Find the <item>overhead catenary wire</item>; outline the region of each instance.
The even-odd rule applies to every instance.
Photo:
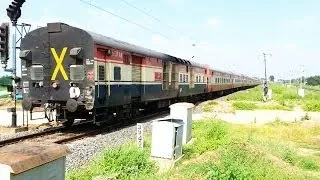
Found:
[[[165,25],[170,29],[180,34],[184,34],[186,36],[191,40],[192,40],[194,39],[190,36],[182,32],[181,32],[170,25],[163,22],[158,18],[145,11],[141,9],[129,2],[125,0],[119,0],[121,1],[128,5],[129,6],[137,10],[146,15],[150,17],[156,21]]]
[[[137,26],[143,29],[152,33],[160,35],[167,39],[171,39],[169,37],[160,32],[152,30],[153,29],[144,26],[135,22],[118,15],[109,11],[98,6],[93,4],[90,2],[83,0],[79,0],[84,3],[85,3],[85,4],[96,8],[107,13],[120,19],[129,23]]]

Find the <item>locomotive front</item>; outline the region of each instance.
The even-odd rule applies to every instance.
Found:
[[[92,38],[86,31],[60,23],[50,23],[45,27],[39,28],[27,34],[21,42],[21,50],[20,54],[22,69],[22,82],[24,99],[22,103],[23,109],[31,111],[35,107],[44,106],[47,110],[56,112],[56,120],[68,124],[72,124],[75,119],[88,119],[92,118],[92,112],[94,104],[94,72],[93,49],[93,42]]]

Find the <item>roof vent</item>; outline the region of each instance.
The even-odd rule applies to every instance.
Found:
[[[52,33],[61,32],[61,23],[47,23],[47,29],[48,33]]]

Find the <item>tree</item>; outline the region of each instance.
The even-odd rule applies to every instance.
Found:
[[[307,84],[313,86],[320,85],[320,76],[314,76],[306,78]]]
[[[0,77],[0,86],[5,86],[13,84],[12,83],[12,81],[11,76],[4,76]]]
[[[274,78],[275,79],[273,75],[272,74],[269,78],[270,82],[274,82]]]

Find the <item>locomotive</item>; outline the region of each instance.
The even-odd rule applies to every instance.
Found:
[[[112,123],[137,116],[141,113],[167,107],[171,104],[182,101],[192,102],[211,97],[218,93],[221,94],[255,86],[259,84],[259,80],[242,75],[213,69],[208,66],[131,44],[79,28],[68,25],[64,23],[56,22],[29,32],[21,41],[20,50],[23,97],[22,106],[24,110],[31,111],[36,107],[44,106],[48,110],[55,111],[55,120],[61,122],[65,125],[72,125],[75,119],[81,119],[92,120],[94,124]]]

